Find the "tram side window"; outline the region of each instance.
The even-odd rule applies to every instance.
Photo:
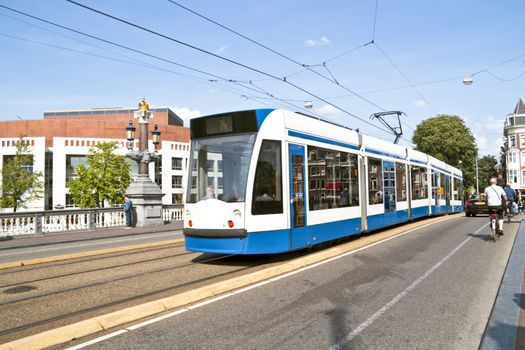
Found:
[[[252,205],[252,215],[275,214],[283,212],[282,193],[281,150],[281,141],[263,140],[257,164],[254,182]]]
[[[432,170],[432,199],[443,199],[444,197],[444,174]]]
[[[397,161],[395,165],[396,167],[396,185],[397,201],[400,202],[405,201],[407,200],[406,187],[407,182],[406,179],[406,165],[402,163],[397,163]]]
[[[411,173],[411,182],[412,196],[412,200],[427,199],[428,194],[427,193],[427,175],[426,168],[410,165]]]
[[[438,191],[439,199],[445,199],[445,188],[446,186],[445,181],[445,177],[444,173],[440,173],[439,180],[439,184]]]
[[[369,197],[369,204],[379,204],[383,203],[383,192],[382,187],[383,183],[382,178],[382,169],[381,160],[373,158],[368,158],[368,175]]]
[[[457,178],[454,177],[453,180],[454,189],[453,194],[453,200],[462,200],[462,191],[461,180]]]
[[[357,155],[349,153],[311,146],[308,147],[309,198],[309,210],[317,210],[355,206],[359,206],[358,160]]]

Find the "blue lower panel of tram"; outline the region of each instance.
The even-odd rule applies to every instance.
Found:
[[[370,231],[388,226],[406,222],[408,221],[408,210],[399,210],[399,211],[368,216],[367,221],[368,231]]]
[[[453,212],[452,207],[453,206],[447,205],[434,205],[431,207],[432,213],[432,215],[439,215]]]
[[[262,254],[286,252],[291,250],[291,233],[289,229],[279,230],[256,232],[249,232],[246,237],[242,238],[199,237],[191,236],[185,236],[186,249],[192,251],[223,254]],[[316,225],[307,226],[308,238],[310,245],[332,240],[343,237],[361,233],[361,218],[354,218],[352,219]],[[306,245],[294,249],[301,249],[309,245]]]
[[[428,206],[421,206],[423,207],[419,207],[413,208],[411,210],[411,219],[419,218],[421,217],[425,217],[429,215],[429,210]]]

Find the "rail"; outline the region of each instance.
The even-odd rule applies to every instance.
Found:
[[[54,210],[31,212],[5,213],[0,213],[0,238],[51,233],[82,231],[121,227],[125,227],[125,216],[121,206],[111,208],[79,209]],[[163,221],[166,223],[182,220],[183,216],[183,205],[163,205],[162,212]]]

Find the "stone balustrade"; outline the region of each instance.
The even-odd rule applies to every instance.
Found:
[[[0,213],[0,238],[30,235],[36,235],[57,232],[64,232],[94,230],[121,227],[125,227],[125,215],[121,207],[116,207],[112,208],[82,209],[51,210],[47,211],[9,213]],[[176,221],[182,220],[183,216],[183,205],[163,205],[162,214],[164,223],[168,223]]]

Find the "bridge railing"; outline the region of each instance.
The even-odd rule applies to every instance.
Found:
[[[10,213],[0,213],[0,238],[29,235],[34,235],[57,232],[80,231],[93,230],[118,227],[125,227],[125,215],[121,206],[112,208],[82,209],[52,210],[48,211]],[[164,223],[168,223],[176,221],[182,220],[183,216],[183,205],[163,205],[162,212]]]

